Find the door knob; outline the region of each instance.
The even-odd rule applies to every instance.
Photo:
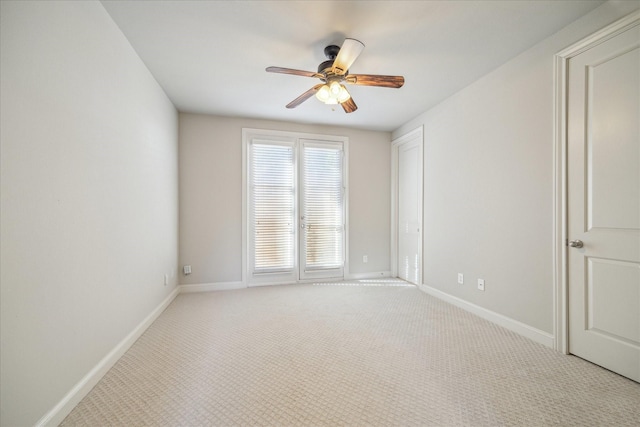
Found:
[[[572,240],[568,242],[568,246],[576,248],[582,248],[584,245],[582,241],[580,240]]]

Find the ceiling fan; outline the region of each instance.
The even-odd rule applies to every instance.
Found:
[[[286,107],[291,109],[296,107],[314,95],[318,99],[326,104],[340,104],[346,113],[351,113],[358,108],[343,83],[367,86],[373,86],[393,88],[401,88],[404,83],[404,77],[396,76],[361,74],[349,74],[349,69],[364,49],[364,44],[356,39],[346,38],[341,47],[334,45],[327,46],[323,51],[328,60],[321,63],[318,67],[318,72],[313,72],[272,66],[265,68],[267,72],[287,74],[318,78],[324,83],[316,85],[289,103]]]

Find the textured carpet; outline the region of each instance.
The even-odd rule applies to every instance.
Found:
[[[229,291],[180,295],[65,419],[61,425],[183,426],[214,425],[413,426],[574,426],[640,426],[640,385],[573,356],[565,356],[419,291],[396,280],[266,287]]]

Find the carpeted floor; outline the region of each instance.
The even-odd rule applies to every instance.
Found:
[[[282,426],[306,425],[311,426],[549,426],[640,426],[640,385],[573,356],[565,356],[428,295],[399,281],[384,280],[329,284],[278,286],[229,291],[180,295],[61,424],[67,426],[140,426],[259,425]]]

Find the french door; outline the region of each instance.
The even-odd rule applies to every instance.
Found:
[[[346,237],[345,204],[345,137],[338,140],[326,140],[318,138],[304,138],[297,134],[264,131],[262,134],[245,131],[246,213],[246,277],[248,286],[271,284],[294,283],[300,280],[331,279],[341,279],[344,275]]]
[[[343,169],[344,158],[342,144],[324,141],[300,140],[300,200],[301,204],[300,231],[300,279],[325,278],[330,277],[341,278],[344,274],[344,265],[345,227]]]

